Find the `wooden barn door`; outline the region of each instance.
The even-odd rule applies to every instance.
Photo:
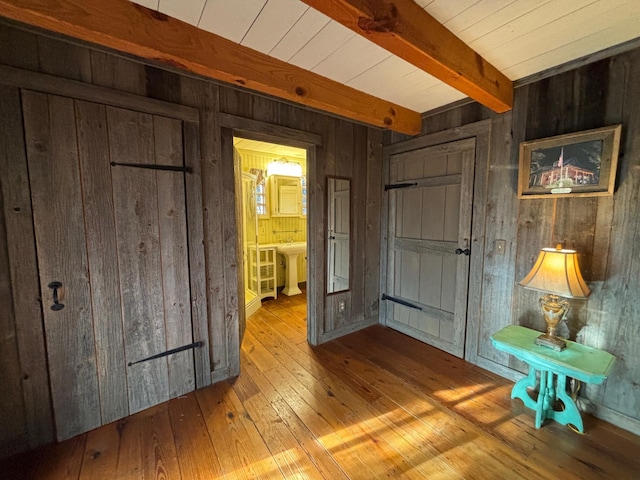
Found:
[[[387,303],[386,324],[425,342],[459,357],[464,355],[469,265],[468,250],[470,246],[475,140],[472,138],[393,155],[390,162],[389,209],[388,262],[386,295]]]
[[[143,359],[193,343],[190,304],[190,292],[186,221],[182,121],[64,97],[23,91],[24,125],[50,379],[57,438],[62,440],[180,395],[195,388],[193,351],[188,349],[152,360]],[[127,163],[149,166],[169,166],[176,171],[118,165]]]

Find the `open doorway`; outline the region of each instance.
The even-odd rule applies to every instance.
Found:
[[[244,305],[247,320],[261,308],[295,309],[297,313],[303,312],[306,320],[308,230],[307,149],[233,136],[234,149],[239,157],[240,173],[242,177],[242,193],[239,197],[242,204],[237,210],[241,215],[241,238],[243,267]]]

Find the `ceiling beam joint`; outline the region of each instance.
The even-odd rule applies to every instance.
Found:
[[[412,0],[302,0],[303,2],[390,52],[498,113],[502,113],[513,108],[513,82],[471,48]]]

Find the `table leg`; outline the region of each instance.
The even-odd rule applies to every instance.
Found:
[[[553,411],[553,419],[558,422],[564,425],[573,425],[579,432],[584,433],[583,421],[579,410],[574,400],[566,392],[566,375],[562,374],[558,374],[557,377],[557,393],[556,391],[557,398],[561,400],[564,405],[564,411]]]
[[[552,411],[556,398],[556,385],[554,379],[554,372],[549,371],[546,372],[547,376],[546,388],[545,392],[544,401],[544,411]]]
[[[518,398],[523,401],[524,405],[529,408],[535,410],[536,408],[536,402],[528,395],[528,388],[535,388],[537,382],[536,371],[533,367],[529,366],[529,371],[528,376],[521,379],[514,385],[511,394],[511,399]]]
[[[535,424],[536,428],[540,428],[543,422],[546,417],[546,407],[548,404],[548,394],[547,383],[548,377],[547,372],[541,370],[540,375],[540,385],[538,393],[538,396],[535,408],[536,414],[535,420]]]

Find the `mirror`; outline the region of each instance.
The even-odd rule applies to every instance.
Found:
[[[301,216],[301,185],[299,177],[282,176],[278,175],[273,175],[268,177],[270,182],[271,202],[272,207],[271,212],[273,217]]]
[[[349,290],[350,272],[350,179],[335,177],[328,177],[327,183],[328,227],[327,236],[328,240],[327,247],[328,259],[327,272],[327,294]]]

